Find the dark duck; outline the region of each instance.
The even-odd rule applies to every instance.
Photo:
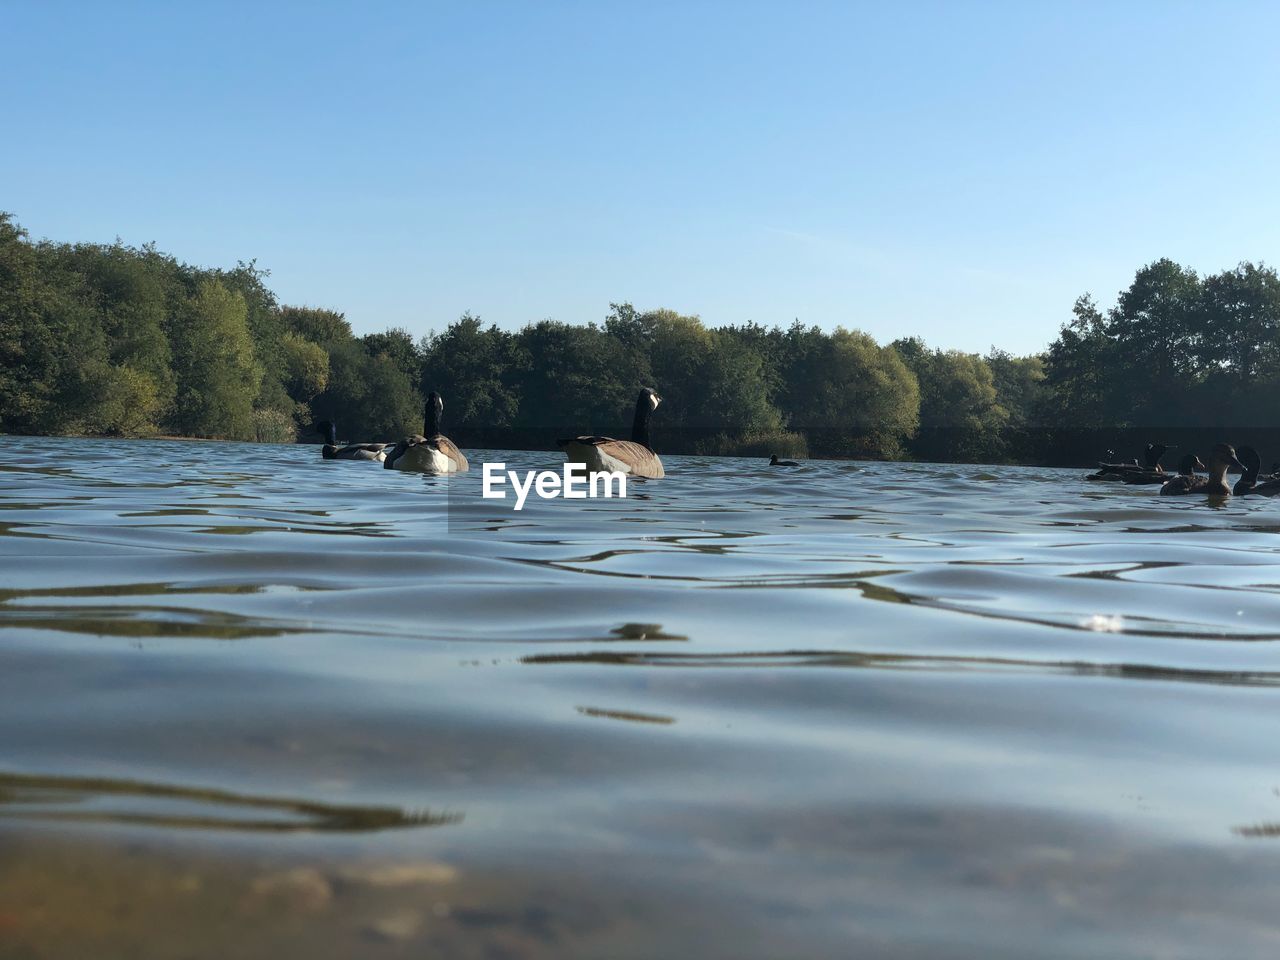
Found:
[[[1242,476],[1236,482],[1233,488],[1233,494],[1237,496],[1243,495],[1251,492],[1260,485],[1260,479],[1261,459],[1256,450],[1250,446],[1241,446],[1237,451],[1237,456],[1243,467]]]
[[[1170,478],[1159,461],[1169,448],[1165,445],[1149,443],[1145,446],[1143,464],[1139,464],[1136,459],[1126,462],[1114,462],[1098,461],[1098,472],[1086,476],[1086,480],[1104,481],[1155,482],[1146,477],[1160,478],[1160,482]],[[1107,454],[1113,456],[1113,451],[1108,450]]]
[[[1273,497],[1280,494],[1280,472],[1274,463],[1271,475],[1263,475],[1258,472],[1261,466],[1260,457],[1252,447],[1243,446],[1238,449],[1238,456],[1244,467],[1243,476],[1235,483],[1234,494],[1238,496],[1249,495]]]
[[[1212,497],[1228,497],[1232,495],[1232,489],[1225,479],[1228,469],[1234,469],[1244,472],[1245,468],[1237,456],[1235,449],[1230,444],[1218,443],[1212,450],[1207,468],[1208,476],[1182,474],[1170,480],[1161,487],[1160,495],[1183,495],[1194,494]]]
[[[315,423],[312,429],[326,439],[321,451],[323,459],[383,461],[385,457],[385,450],[389,445],[385,443],[354,443],[343,445],[338,445],[336,426],[335,422],[326,420]]]

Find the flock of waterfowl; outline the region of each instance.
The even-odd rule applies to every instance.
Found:
[[[1167,472],[1160,461],[1169,449],[1168,445],[1148,443],[1142,461],[1114,462],[1112,451],[1085,480],[1120,482],[1133,485],[1160,485],[1160,495],[1205,495],[1213,498],[1245,495],[1280,496],[1280,462],[1273,464],[1271,475],[1260,474],[1261,460],[1255,449],[1243,445],[1238,451],[1227,442],[1214,445],[1207,465],[1193,452],[1182,457],[1176,473]],[[326,459],[380,461],[388,469],[435,474],[453,474],[470,468],[465,454],[440,431],[444,405],[439,393],[431,392],[426,401],[423,434],[403,438],[395,443],[338,443],[336,425],[331,421],[319,421],[313,428],[325,438],[321,456]],[[653,449],[648,424],[662,400],[653,389],[643,388],[637,398],[630,441],[595,435],[583,435],[557,440],[570,463],[584,463],[588,471],[618,472],[634,477],[657,479],[666,476],[662,462]],[[799,466],[796,461],[781,460],[774,454],[768,465],[779,467]],[[1227,473],[1234,470],[1242,474],[1233,486],[1227,482]]]
[[[1097,472],[1087,475],[1085,480],[1120,482],[1128,484],[1151,485],[1160,484],[1160,495],[1203,495],[1211,497],[1223,497],[1247,495],[1280,496],[1280,463],[1273,464],[1271,474],[1261,474],[1261,460],[1255,448],[1243,445],[1238,451],[1228,443],[1218,443],[1212,448],[1207,467],[1194,452],[1182,456],[1176,474],[1166,471],[1160,461],[1169,449],[1166,445],[1148,443],[1144,452],[1143,463],[1139,464],[1136,459],[1126,462],[1099,461]],[[1232,485],[1227,482],[1227,471],[1238,471],[1242,476]],[[1109,449],[1107,458],[1115,456]]]
[[[321,453],[324,459],[380,461],[386,468],[430,474],[448,474],[466,471],[469,467],[467,458],[455,444],[441,432],[443,401],[438,393],[432,392],[427,397],[423,433],[405,438],[395,443],[358,443],[338,444],[336,426],[332,421],[319,421],[313,428],[326,439]],[[636,477],[655,479],[665,476],[661,460],[652,448],[649,429],[650,418],[662,400],[653,389],[643,388],[638,395],[630,440],[619,440],[603,436],[585,435],[557,440],[571,463],[584,463],[589,471],[618,472]]]

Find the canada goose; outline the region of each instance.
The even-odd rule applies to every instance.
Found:
[[[1114,462],[1098,461],[1098,471],[1085,477],[1086,480],[1101,481],[1121,481],[1134,482],[1130,477],[1136,473],[1151,474],[1161,478],[1160,482],[1169,478],[1159,460],[1169,448],[1165,445],[1148,443],[1145,448],[1143,465],[1139,465],[1136,459],[1126,462]],[[1108,449],[1107,456],[1114,456],[1114,452]],[[1154,482],[1140,480],[1136,482]]]
[[[630,441],[623,441],[601,436],[583,436],[557,440],[558,445],[564,448],[568,462],[585,464],[588,472],[620,472],[631,476],[655,479],[665,477],[662,462],[651,446],[649,423],[652,414],[661,402],[661,398],[651,388],[643,388],[638,395]]]
[[[1280,478],[1276,478],[1258,484],[1247,490],[1243,491],[1241,495],[1273,497],[1280,495]]]
[[[1259,485],[1259,471],[1261,467],[1260,457],[1256,450],[1249,446],[1241,446],[1237,452],[1238,459],[1244,466],[1241,478],[1237,480],[1233,488],[1233,495],[1243,495],[1250,492]]]
[[[1178,474],[1167,472],[1159,460],[1169,448],[1162,444],[1147,444],[1144,454],[1144,465],[1139,468],[1132,468],[1121,471],[1119,477],[1124,483],[1129,485],[1162,484],[1173,478]],[[1184,464],[1187,458],[1183,457]]]
[[[440,433],[440,423],[443,406],[442,398],[435,392],[431,392],[426,399],[423,434],[404,438],[387,451],[384,468],[435,474],[449,474],[468,470],[469,464],[464,454],[446,437]]]
[[[1245,466],[1245,472],[1234,488],[1235,495],[1250,495],[1272,497],[1280,495],[1280,464],[1273,464],[1272,474],[1270,476],[1258,474],[1257,470],[1261,463],[1260,458],[1252,447],[1241,447],[1238,451],[1239,458]],[[1246,486],[1248,479],[1253,481]]]
[[[1187,483],[1192,483],[1203,478],[1196,477],[1196,471],[1207,469],[1196,454],[1188,454],[1181,459],[1177,474],[1164,474],[1168,478],[1162,484],[1161,494],[1164,486],[1174,482]]]
[[[338,446],[336,424],[332,421],[318,421],[313,426],[313,431],[325,437],[325,442],[322,448],[322,458],[327,459],[381,461],[385,460],[385,449],[390,445],[385,443],[358,443]]]
[[[782,466],[786,467],[799,466],[798,462],[789,460],[779,460],[776,454],[771,455],[770,466]]]
[[[1160,490],[1161,495],[1173,495],[1202,494],[1215,497],[1226,497],[1231,495],[1231,487],[1225,482],[1225,474],[1230,467],[1244,471],[1244,466],[1239,460],[1233,447],[1225,443],[1219,443],[1213,448],[1207,469],[1209,473],[1208,477],[1181,474],[1165,483]]]

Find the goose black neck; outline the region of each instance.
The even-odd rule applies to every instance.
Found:
[[[337,446],[337,439],[336,424],[332,422],[328,422],[325,429],[325,433],[326,443],[332,446]]]
[[[1251,484],[1256,483],[1261,467],[1261,462],[1256,450],[1251,447],[1243,446],[1237,450],[1237,455],[1244,468],[1241,481]]]
[[[440,427],[441,423],[441,411],[434,403],[428,403],[425,410],[424,431],[423,435],[428,438],[440,435],[441,431]]]
[[[652,404],[648,395],[641,395],[637,401],[633,423],[631,439],[652,450],[649,427],[650,418],[653,411]]]

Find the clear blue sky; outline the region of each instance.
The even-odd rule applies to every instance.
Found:
[[[744,321],[856,326],[883,340],[914,333],[941,347],[1042,349],[1083,291],[1109,304],[1140,264],[1165,255],[1209,272],[1246,260],[1280,260],[1280,54],[1280,5],[1268,3],[1088,2],[751,2],[159,3],[0,0],[0,203],[38,238],[156,243],[186,261],[213,266],[256,257],[282,301],[342,309],[360,333],[399,324],[419,335],[469,310],[509,328],[550,316],[573,323],[602,318],[612,300],[698,313],[710,325]]]

